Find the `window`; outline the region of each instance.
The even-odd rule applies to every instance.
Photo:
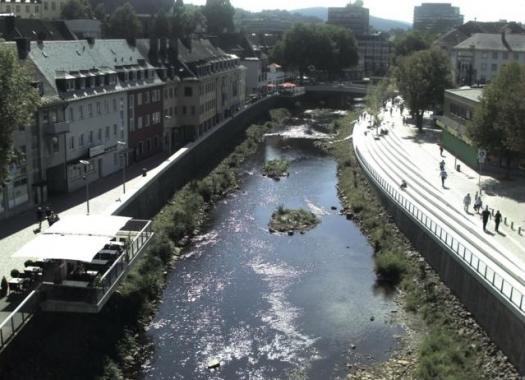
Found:
[[[109,103],[107,99],[105,101],[105,112],[107,115],[110,111],[109,110]]]
[[[498,59],[498,52],[493,52],[492,55],[493,60],[494,59]]]
[[[117,124],[114,124],[113,127],[113,134],[115,138],[117,135]]]
[[[150,125],[150,116],[148,113],[146,116],[145,114],[144,121],[144,127],[149,127]]]
[[[149,91],[145,91],[144,94],[144,104],[146,104],[150,103],[150,93]]]
[[[70,107],[72,108],[69,108],[69,119],[72,123],[74,120],[74,108]]]
[[[184,116],[185,114],[186,116],[187,110],[186,106],[182,106],[182,113]]]
[[[137,93],[137,105],[140,105],[138,106],[142,105],[142,93]]]
[[[507,60],[508,58],[508,52],[503,52],[502,55],[503,60]]]
[[[496,64],[492,64],[491,67],[492,71],[495,72],[498,70],[498,65]]]
[[[192,87],[185,87],[184,90],[184,95],[185,97],[189,97],[193,96],[192,91]]]
[[[93,117],[93,106],[92,104],[88,104],[88,114],[90,118]]]
[[[75,140],[74,136],[71,136],[70,139],[70,147],[69,145],[70,150],[73,150],[75,147]]]
[[[52,141],[52,149],[53,153],[58,153],[59,151],[59,141],[57,137],[53,137],[51,141]]]
[[[195,115],[195,106],[191,106],[191,114],[194,115]]]
[[[481,62],[481,70],[483,70],[483,71],[487,69],[487,64],[483,62],[482,64]]]
[[[130,110],[131,109],[132,109],[134,105],[134,95],[130,95],[128,101]]]
[[[482,52],[481,57],[483,59],[487,59],[488,57],[488,53],[486,52]]]
[[[82,133],[79,138],[79,146],[84,146],[84,136]]]
[[[142,117],[138,117],[137,120],[137,129],[141,129],[143,127],[142,123],[143,125],[143,119]]]
[[[100,102],[97,102],[96,105],[97,114],[100,115],[101,115],[101,106]]]
[[[102,140],[102,128],[99,128],[98,131],[97,138],[98,136],[98,141],[101,142]]]
[[[80,104],[79,109],[80,120],[83,120],[84,118],[84,108],[82,104],[81,106]]]
[[[110,137],[110,127],[108,126],[106,126],[105,131],[105,137],[107,141]]]
[[[114,98],[113,101],[113,111],[116,112],[117,110],[117,99]]]
[[[155,112],[154,114],[153,112],[152,119],[152,125],[155,125],[160,123],[160,112]]]
[[[518,53],[514,53],[513,58],[514,56],[514,60],[519,60],[519,54]]]
[[[89,144],[93,144],[93,131],[90,131],[89,134]]]

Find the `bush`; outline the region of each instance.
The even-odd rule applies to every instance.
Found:
[[[19,276],[20,274],[19,270],[16,269],[12,269],[10,273],[11,277],[14,278],[20,277]]]
[[[380,279],[389,283],[392,285],[395,285],[399,283],[404,273],[406,273],[408,269],[408,264],[406,259],[402,253],[385,252],[381,252],[376,256],[375,263],[375,269],[376,273]]]

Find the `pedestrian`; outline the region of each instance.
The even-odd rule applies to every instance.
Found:
[[[486,230],[486,226],[488,221],[491,216],[491,214],[488,208],[488,206],[486,206],[482,213],[483,229],[485,232]]]
[[[443,159],[439,164],[440,169],[441,171],[445,170],[445,162]]]
[[[48,216],[50,216],[52,211],[51,210],[49,206],[46,206],[44,210],[46,219],[50,217]]]
[[[477,191],[475,194],[473,207],[477,214],[478,212],[479,214],[479,210],[481,210],[482,206],[482,201],[480,196]]]
[[[56,215],[54,211],[51,211],[51,213],[49,217],[48,218],[48,223],[50,227],[59,220],[59,218],[57,214]]]
[[[495,231],[498,232],[499,232],[499,227],[502,217],[502,216],[499,210],[498,210],[495,215]]]
[[[437,144],[439,145],[440,155],[442,158],[443,154],[443,150],[444,150],[442,145],[441,144]]]
[[[445,188],[445,181],[447,177],[447,174],[445,170],[443,170],[445,169],[441,170],[440,175],[442,183],[442,187]]]
[[[470,193],[467,193],[463,200],[464,205],[464,209],[468,214],[468,209],[470,205],[471,201]]]
[[[38,228],[39,232],[41,229],[41,225],[43,220],[44,214],[44,210],[43,212],[42,207],[38,206],[36,210],[36,217],[38,224]]]

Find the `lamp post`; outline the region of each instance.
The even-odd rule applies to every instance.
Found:
[[[89,198],[89,183],[87,179],[87,171],[88,167],[92,164],[87,160],[81,160],[78,162],[84,166],[84,174],[83,178],[86,184],[86,199],[87,211],[87,215],[91,214],[90,213]]]
[[[126,142],[122,141],[117,141],[117,145],[121,147],[122,150],[120,154],[122,158],[122,176],[123,194],[127,193],[126,192],[126,166],[127,162],[126,158],[127,152],[126,146]]]

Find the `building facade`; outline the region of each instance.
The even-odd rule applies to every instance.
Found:
[[[332,7],[328,8],[328,18],[327,23],[330,24],[340,26],[351,30],[355,36],[365,35],[369,33],[369,9],[362,7],[349,5],[345,7]]]
[[[465,85],[484,84],[490,81],[498,72],[502,65],[511,61],[515,61],[525,65],[525,34],[515,34],[503,32],[496,34],[488,34],[478,33],[473,35],[454,47],[451,53],[451,60],[454,78],[458,85]]]
[[[4,0],[0,2],[0,13],[13,14],[18,17],[23,18],[48,19],[57,19],[61,18],[61,13],[63,8],[68,1],[69,0]]]
[[[414,6],[413,29],[417,31],[435,34],[443,34],[456,27],[463,24],[464,17],[460,13],[459,7],[455,7],[448,3],[423,3],[419,6]]]
[[[358,37],[357,39],[359,62],[358,66],[362,68],[365,76],[385,76],[389,70],[393,52],[393,46],[386,34],[380,33],[364,35]]]

